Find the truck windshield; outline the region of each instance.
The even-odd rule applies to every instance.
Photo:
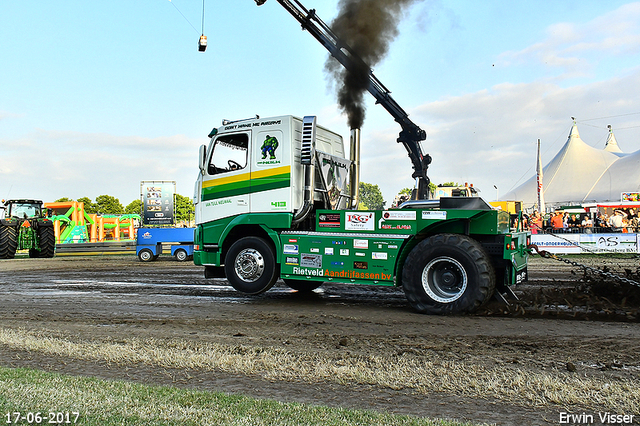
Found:
[[[10,209],[9,214],[11,217],[24,218],[28,218],[38,216],[40,211],[39,206],[32,204],[20,203],[10,204],[9,209]]]
[[[210,161],[208,167],[208,172],[210,175],[229,172],[243,169],[247,167],[248,139],[248,134],[234,134],[232,135],[224,135],[217,138],[214,144]]]

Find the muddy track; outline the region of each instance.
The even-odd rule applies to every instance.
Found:
[[[151,263],[140,263],[132,256],[69,256],[50,259],[18,259],[0,262],[0,329],[40,333],[75,342],[118,342],[133,338],[165,342],[180,340],[247,348],[256,347],[331,358],[339,362],[375,356],[391,360],[426,360],[444,365],[461,365],[484,371],[502,371],[540,376],[549,375],[564,380],[580,377],[597,382],[630,383],[636,386],[640,381],[640,329],[638,325],[638,292],[583,276],[582,272],[568,265],[538,258],[531,259],[529,283],[514,289],[521,301],[509,308],[495,300],[474,316],[444,317],[414,314],[401,291],[393,288],[326,285],[309,295],[298,294],[280,283],[264,295],[249,297],[238,294],[222,280],[204,280],[200,267],[163,258]],[[410,387],[383,387],[370,384],[304,378],[275,380],[256,372],[249,374],[161,367],[144,364],[120,364],[102,360],[78,359],[0,343],[0,366],[26,366],[67,373],[242,393],[265,398],[381,410],[433,417],[444,417],[501,424],[557,424],[560,411],[582,412],[615,411],[619,408],[601,404],[565,405],[546,400],[538,403],[500,395],[474,396],[466,392],[420,392]],[[598,260],[599,264],[622,273],[638,270],[637,258]],[[587,257],[582,262],[595,262]]]

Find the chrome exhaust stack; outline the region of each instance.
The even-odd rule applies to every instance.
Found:
[[[351,129],[350,146],[351,174],[350,172],[350,186],[351,208],[357,210],[359,201],[360,165],[360,143],[361,131],[358,127],[357,129]]]

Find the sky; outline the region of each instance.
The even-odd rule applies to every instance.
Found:
[[[74,199],[112,194],[125,206],[140,196],[140,181],[176,181],[177,193],[191,197],[198,170],[198,146],[208,143],[207,134],[224,119],[294,115],[317,115],[318,123],[341,134],[348,146],[349,130],[323,66],[329,53],[274,0],[258,7],[253,0],[205,0],[204,33],[208,38],[208,50],[198,53],[197,42],[202,31],[202,2],[193,0],[153,0],[90,2],[84,0],[36,1],[0,0],[0,198],[34,198],[49,202],[64,197]],[[374,73],[428,136],[421,147],[434,158],[428,174],[434,183],[471,182],[489,202],[529,179],[535,172],[537,138],[541,139],[543,165],[550,161],[566,141],[575,116],[583,142],[603,149],[610,123],[623,152],[640,150],[640,2],[585,0],[518,2],[497,0],[475,1],[417,0],[404,14],[386,58],[374,68]],[[361,181],[379,185],[388,206],[400,189],[414,186],[411,163],[402,145],[395,142],[401,127],[367,94],[366,116],[362,132]],[[338,13],[338,0],[301,0],[328,24]]]

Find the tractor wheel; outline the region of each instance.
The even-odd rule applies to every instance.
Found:
[[[55,236],[53,227],[49,226],[40,226],[37,231],[40,250],[37,257],[44,258],[50,258],[54,257],[55,251]],[[31,257],[31,250],[30,255]]]
[[[310,292],[320,287],[323,283],[319,281],[311,281],[292,279],[284,279],[285,284],[294,290],[296,290],[299,292]]]
[[[438,234],[421,241],[409,254],[404,265],[402,275],[402,283],[405,294],[412,307],[420,313],[435,314],[455,314],[472,312],[489,300],[495,289],[495,273],[488,254],[478,242],[467,236],[455,234]]]
[[[185,249],[177,249],[174,254],[176,260],[182,262],[186,261],[188,258],[189,257]]]
[[[140,261],[145,262],[149,262],[153,260],[155,260],[154,256],[151,250],[146,248],[143,249],[138,252],[138,257]]]
[[[9,226],[0,224],[0,259],[11,259],[15,257],[17,246],[17,235],[16,228]]]
[[[277,279],[277,267],[273,250],[269,244],[261,238],[255,237],[244,237],[233,244],[227,253],[225,259],[225,273],[229,282],[236,290],[246,294],[259,294],[268,290],[273,286]]]

